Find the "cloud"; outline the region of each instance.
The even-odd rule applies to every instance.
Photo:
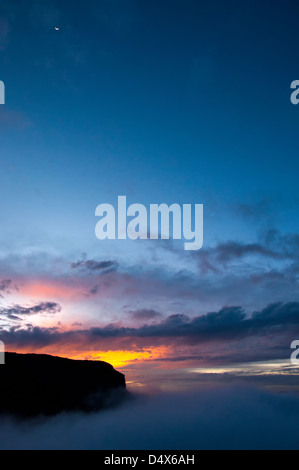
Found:
[[[272,199],[264,198],[256,202],[249,204],[245,203],[236,205],[235,208],[236,213],[241,216],[245,219],[251,220],[255,222],[261,221],[264,222],[265,218],[268,220],[270,216],[271,218],[275,215],[277,218],[277,208],[279,200],[275,201]]]
[[[10,289],[14,286],[12,286],[12,281],[10,280],[1,280],[0,283],[0,293],[2,292],[3,293],[8,294],[10,293]],[[4,297],[0,294],[0,297],[2,298]]]
[[[299,324],[299,303],[294,302],[285,304],[273,304],[250,315],[241,307],[226,307],[217,312],[211,312],[207,314],[191,318],[183,314],[172,315],[157,323],[144,324],[138,327],[124,326],[117,324],[112,324],[102,327],[94,327],[87,329],[66,330],[62,331],[56,328],[24,327],[12,328],[8,331],[2,329],[1,338],[9,349],[24,350],[46,350],[50,355],[60,350],[65,355],[83,352],[123,350],[140,350],[162,346],[169,348],[171,361],[176,357],[200,359],[209,363],[225,363],[267,360],[285,359],[290,357],[290,344],[297,336]],[[3,313],[7,316],[35,314],[31,309],[23,311],[16,308]],[[45,311],[40,306],[38,310]],[[168,356],[163,353],[162,357]],[[56,306],[50,309],[55,310]]]
[[[220,243],[213,247],[209,247],[191,255],[191,259],[195,260],[202,276],[202,282],[206,282],[205,291],[201,293],[204,297],[209,290],[216,297],[220,295],[237,299],[243,297],[242,303],[252,289],[256,301],[259,296],[265,300],[279,300],[276,295],[279,289],[281,297],[284,290],[286,297],[293,296],[297,289],[299,269],[299,237],[298,233],[282,234],[278,231],[273,229],[260,233],[257,243],[244,243],[233,240]],[[257,292],[257,285],[260,286]],[[207,279],[211,279],[210,284]]]
[[[89,415],[76,414],[64,415],[46,420],[18,424],[7,418],[2,420],[0,432],[0,450],[108,450],[167,450],[171,451],[184,450],[278,450],[287,449],[298,450],[298,435],[299,405],[298,396],[287,394],[278,395],[241,383],[239,385],[214,387],[201,384],[196,392],[168,393],[161,393],[155,396],[141,396],[117,409]]]
[[[143,310],[151,310],[162,313],[164,317],[173,313],[185,313],[190,316],[197,315],[199,305],[202,312],[217,311],[224,305],[241,305],[248,310],[260,309],[268,304],[278,302],[299,301],[299,261],[298,257],[299,239],[297,234],[283,235],[273,230],[262,233],[256,243],[247,244],[236,241],[229,241],[204,250],[196,254],[185,254],[183,263],[169,252],[169,263],[162,263],[161,252],[158,260],[135,264],[127,265],[112,258],[100,258],[86,257],[66,259],[41,253],[26,255],[11,255],[0,260],[3,278],[10,279],[19,286],[19,294],[27,297],[29,302],[35,299],[36,303],[50,299],[57,302],[67,302],[70,308],[78,311],[78,302],[82,308],[79,321],[84,323],[104,315],[105,321],[127,320],[132,322],[130,311]],[[122,305],[127,305],[127,309],[122,309]],[[139,323],[144,320],[135,318]]]
[[[103,261],[89,260],[85,260],[83,261],[82,261],[71,263],[71,268],[74,269],[84,269],[88,271],[103,271],[104,273],[108,273],[116,270],[119,264],[115,261]]]
[[[260,311],[254,312],[250,318],[241,307],[226,307],[217,312],[213,312],[192,318],[182,314],[178,314],[172,315],[159,323],[151,325],[146,324],[138,328],[124,327],[119,327],[113,324],[102,328],[93,328],[89,330],[89,334],[96,336],[113,338],[114,337],[161,337],[165,338],[172,337],[186,338],[187,343],[189,338],[193,342],[235,339],[241,337],[246,337],[256,335],[267,334],[270,328],[275,327],[284,329],[288,326],[299,326],[299,303],[295,303],[281,304],[279,303],[271,305]]]
[[[252,325],[259,328],[264,327],[274,326],[278,326],[299,325],[299,304],[296,302],[292,302],[294,303],[282,304],[278,303],[270,305],[261,311],[254,312],[250,321]]]
[[[4,316],[11,320],[20,320],[24,317],[41,314],[43,315],[60,313],[62,307],[58,304],[53,302],[44,302],[46,303],[41,303],[32,307],[24,307],[17,305],[7,308],[0,308],[0,315]]]
[[[216,262],[217,261],[224,264],[228,262],[243,258],[243,257],[251,255],[259,255],[264,257],[268,257],[274,259],[283,259],[286,257],[282,254],[274,251],[262,245],[257,243],[251,244],[245,244],[234,242],[228,242],[223,244],[218,245],[215,251]]]
[[[241,261],[246,257],[255,256],[283,261],[292,257],[292,253],[287,251],[280,246],[280,249],[272,249],[261,243],[253,243],[247,244],[234,241],[227,241],[229,242],[221,243],[214,248],[204,249],[195,255],[197,257],[199,265],[203,272],[211,271],[215,273],[220,272],[223,267],[227,267],[228,263],[233,263],[237,261]]]
[[[129,313],[134,320],[141,321],[153,320],[161,317],[162,315],[161,313],[155,310],[151,309],[141,309],[137,310],[133,310],[129,311]]]

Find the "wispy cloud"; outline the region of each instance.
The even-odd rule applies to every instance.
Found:
[[[128,312],[131,317],[135,320],[140,321],[146,321],[155,320],[163,316],[162,313],[152,309],[139,309],[137,310],[132,310]]]
[[[83,260],[85,261],[80,261],[71,263],[71,268],[74,269],[78,269],[90,271],[101,271],[105,273],[111,272],[117,269],[118,265],[119,264],[115,261],[105,261],[87,260]]]
[[[8,294],[10,293],[10,289],[12,288],[12,281],[7,279],[0,281],[0,292]],[[1,297],[1,293],[0,295]]]
[[[21,320],[25,317],[36,315],[42,315],[55,314],[61,312],[61,307],[59,304],[52,302],[46,302],[30,307],[24,307],[19,305],[15,305],[11,307],[7,308],[0,308],[0,315],[5,317],[10,320]]]

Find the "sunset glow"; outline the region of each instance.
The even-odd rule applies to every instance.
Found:
[[[283,438],[295,440],[299,419],[299,403],[276,405],[277,394],[299,393],[299,142],[299,73],[297,61],[299,1],[224,0],[100,0],[0,0],[0,382],[9,386],[0,388],[0,413],[11,398],[11,409],[27,415],[26,406],[32,399],[32,414],[62,413],[62,436],[69,420],[64,414],[92,410],[92,416],[84,417],[76,439],[77,417],[67,432],[71,448],[90,432],[86,448],[133,448],[137,440],[140,446],[169,449],[180,445],[211,449],[218,438],[220,449],[236,445],[244,424],[244,449],[254,435],[254,448],[274,446]],[[114,384],[123,388],[125,398],[141,394],[140,400],[106,414],[102,420],[99,396]],[[54,418],[50,432],[37,433],[40,449],[50,446],[56,432]],[[0,425],[0,444],[14,446],[13,428]],[[256,389],[273,393],[273,398],[257,398]],[[142,400],[145,394],[156,406],[155,414]],[[104,404],[114,405],[114,391]],[[98,435],[96,421],[100,421],[104,431]],[[58,447],[64,445],[64,439],[57,439]],[[26,448],[28,434],[22,431]],[[52,400],[64,405],[53,407]]]
[[[86,353],[69,357],[72,359],[83,360],[91,360],[108,362],[116,368],[123,367],[133,363],[137,363],[160,359],[164,357],[167,350],[166,346],[159,348],[154,348],[149,350],[139,351],[102,351],[91,353]]]

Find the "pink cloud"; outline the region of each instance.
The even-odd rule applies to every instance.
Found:
[[[73,285],[66,282],[57,281],[51,280],[30,280],[32,281],[27,281],[19,288],[20,294],[31,298],[43,300],[47,298],[66,301],[74,299],[84,295],[85,291],[84,287],[81,287],[77,285]]]

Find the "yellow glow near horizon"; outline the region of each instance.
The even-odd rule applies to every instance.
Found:
[[[80,354],[73,356],[67,356],[72,359],[82,360],[86,360],[103,361],[109,363],[116,368],[120,368],[136,362],[140,362],[153,359],[157,359],[162,358],[167,348],[161,347],[139,351],[125,351],[121,350],[113,351],[105,351],[89,352]]]

